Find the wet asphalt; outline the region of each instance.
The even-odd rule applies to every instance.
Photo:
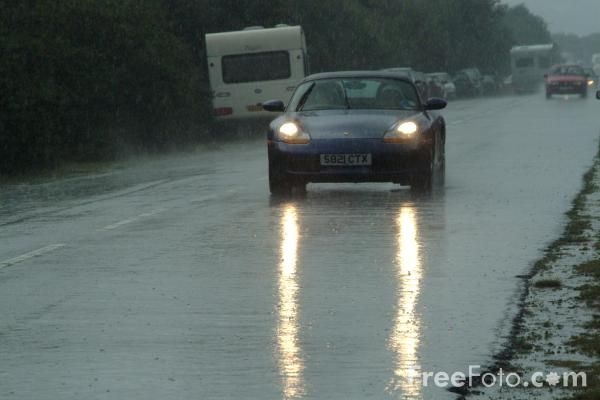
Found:
[[[33,183],[0,185],[0,398],[13,399],[453,399],[456,395],[413,379],[423,372],[468,372],[468,365],[488,365],[504,342],[518,298],[521,278],[551,240],[560,234],[570,202],[581,186],[581,176],[591,164],[598,147],[600,101],[559,96],[549,101],[538,95],[454,101],[443,113],[448,123],[446,181],[427,195],[389,184],[309,184],[307,194],[273,200],[267,190],[265,140],[257,139],[215,145],[183,154],[132,161],[118,169]]]

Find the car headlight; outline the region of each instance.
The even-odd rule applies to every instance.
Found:
[[[285,122],[279,127],[278,132],[278,136],[280,140],[286,143],[291,144],[306,144],[310,142],[310,137],[307,133],[303,131],[299,125],[295,122]]]
[[[593,86],[595,82],[593,79],[589,79],[591,80],[588,80],[588,86]]]
[[[400,123],[396,125],[391,129],[384,135],[384,142],[393,143],[401,142],[405,142],[412,139],[416,136],[419,128],[416,122],[410,121],[406,121]]]

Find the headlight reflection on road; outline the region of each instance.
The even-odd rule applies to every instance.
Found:
[[[396,272],[397,286],[397,310],[393,328],[390,339],[390,345],[395,355],[395,367],[393,380],[389,388],[391,390],[400,390],[404,397],[421,397],[421,368],[418,354],[420,338],[420,320],[416,312],[416,305],[419,297],[422,271],[419,249],[417,222],[414,206],[402,206],[396,219],[397,237]]]
[[[296,272],[297,264],[297,255],[299,240],[299,231],[297,210],[294,205],[288,204],[284,208],[281,224],[281,239],[278,290],[279,301],[278,306],[278,323],[277,332],[279,372],[283,380],[284,398],[292,398],[304,395],[303,380],[302,374],[304,369],[303,360],[301,356],[301,350],[298,344],[298,293],[299,289]]]

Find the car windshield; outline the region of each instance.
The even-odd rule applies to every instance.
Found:
[[[554,68],[552,72],[554,76],[555,75],[583,75],[584,73],[583,68],[579,66],[559,66]]]
[[[403,80],[386,78],[331,78],[308,82],[300,85],[293,96],[288,109],[295,111],[306,111],[348,109],[381,109],[414,110],[418,109],[420,105],[417,93],[413,85]]]

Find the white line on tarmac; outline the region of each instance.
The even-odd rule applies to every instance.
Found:
[[[137,216],[131,218],[125,219],[120,221],[106,226],[98,230],[113,230],[122,226],[125,225],[135,222],[141,219],[156,215],[160,213],[166,211],[164,210],[166,209],[162,208],[161,209],[157,209],[150,212],[140,214]]]
[[[5,260],[0,262],[0,268],[8,267],[25,261],[32,258],[38,257],[42,255],[56,250],[65,246],[65,244],[60,243],[58,244],[52,244],[38,249],[21,255],[10,259]]]

